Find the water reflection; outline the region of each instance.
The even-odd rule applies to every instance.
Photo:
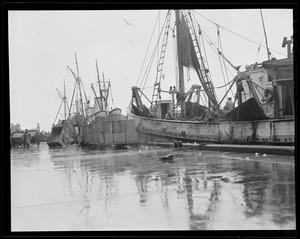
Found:
[[[280,157],[270,156],[261,160],[250,155],[228,153],[224,155],[217,152],[185,152],[175,155],[172,163],[161,162],[160,158],[168,152],[154,148],[148,148],[141,151],[137,150],[117,151],[91,151],[74,148],[62,150],[50,150],[42,148],[31,153],[27,152],[12,151],[11,163],[12,167],[12,187],[18,187],[21,178],[29,171],[24,168],[31,168],[32,178],[42,182],[35,187],[31,187],[29,183],[23,182],[22,186],[27,188],[28,193],[38,194],[42,192],[46,194],[40,201],[36,200],[34,205],[45,204],[43,200],[47,195],[47,200],[54,199],[61,202],[57,207],[45,208],[57,221],[64,220],[65,230],[82,230],[89,229],[94,230],[117,229],[185,229],[200,230],[231,229],[235,230],[244,229],[295,229],[295,184],[293,159],[289,157]],[[18,208],[23,208],[22,199],[14,200],[18,196],[19,190],[14,190],[12,196],[14,218],[21,217]],[[44,181],[35,172],[39,169],[47,170],[48,178]],[[33,215],[27,227],[33,228],[37,219]],[[55,225],[42,224],[40,229],[55,229]],[[52,192],[54,188],[56,195],[51,197],[47,194]],[[69,210],[68,214],[63,213],[61,209]],[[46,184],[48,188],[41,190]],[[23,172],[18,176],[17,171]],[[18,228],[17,222],[15,228]]]

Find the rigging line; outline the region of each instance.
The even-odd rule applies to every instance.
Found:
[[[143,87],[143,89],[149,89],[154,87],[152,86],[146,86],[148,87]]]
[[[146,79],[147,79],[150,73],[150,70],[152,66],[154,60],[155,54],[155,53],[158,47],[158,44],[157,44],[154,50],[150,59],[150,61],[147,69],[144,75],[142,82],[141,81],[140,86],[142,86],[143,83],[143,87],[141,87],[141,90],[143,93],[143,90],[147,81]]]
[[[138,78],[137,82],[136,83],[137,86],[138,84],[142,70],[145,62],[148,51],[150,47],[150,43],[151,43],[155,28],[158,20],[159,14],[158,15],[156,21],[154,25],[154,27],[151,35],[150,40],[148,44],[148,45],[144,59],[142,65]]]
[[[217,87],[214,88],[218,89],[222,88],[230,84],[234,79],[229,82],[225,84],[227,85],[225,85]]]
[[[200,35],[202,35],[201,33],[201,29],[199,24],[193,14],[193,18],[191,15],[189,10],[189,15],[191,20],[191,24],[193,32],[193,33],[195,36],[195,38],[198,42],[198,43],[197,43],[200,56],[201,60],[201,65],[204,69],[205,71],[206,67],[204,63],[206,60],[207,68],[209,69],[208,59],[207,56],[204,44],[203,45],[204,52],[205,56],[205,58],[203,58],[201,51],[199,42],[201,42],[200,40],[198,41],[197,39],[197,35],[195,31],[195,27],[194,23],[195,21],[198,25],[199,29],[199,39],[200,39]],[[213,83],[211,81],[212,77],[210,71],[207,72],[209,73],[205,73],[206,75],[207,81],[208,79],[211,83],[211,84],[213,88]],[[213,94],[216,101],[218,101],[218,98],[214,91],[214,93]]]
[[[226,82],[227,79],[227,83],[228,81],[229,83],[228,70],[225,63],[225,57],[223,57],[223,62],[225,70],[226,78],[226,79],[224,79],[225,84]],[[222,43],[220,34],[220,30],[219,32],[219,36],[218,34],[219,38],[221,52],[223,52]],[[234,95],[233,91],[231,90],[233,89],[230,90],[232,95]],[[225,89],[227,92],[227,88],[225,85]],[[223,56],[223,53],[222,54]]]
[[[203,35],[205,36],[201,38],[204,38],[211,47],[216,55],[220,54],[219,52],[220,52],[218,47],[216,47],[216,46],[213,42],[205,32],[202,28],[201,30],[200,28],[201,32],[205,33]],[[235,68],[231,62],[221,53],[221,56],[232,66],[232,68],[236,69]],[[215,47],[218,53],[216,53],[214,49],[212,48]],[[200,27],[199,23],[197,21],[198,26]],[[203,42],[203,47],[205,50],[204,44]]]
[[[158,42],[157,42],[155,46],[155,48],[152,55],[153,57],[150,57],[153,59],[150,59],[151,65],[149,65],[148,64],[149,68],[148,68],[150,71],[150,67],[152,66],[154,57],[155,56],[155,52],[159,45]],[[169,10],[166,15],[166,17],[162,28],[160,33],[159,38],[160,38],[162,34],[164,29],[164,25],[166,24],[167,20],[170,10]],[[141,84],[139,85],[142,85],[142,81]],[[145,86],[146,81],[144,84]],[[147,75],[149,75],[149,71],[148,74]],[[146,75],[146,73],[144,74]],[[144,82],[144,79],[143,80]]]
[[[203,33],[207,36],[202,37],[203,38],[205,39],[210,46],[213,51],[216,55],[219,55],[219,51],[220,52],[218,48],[215,46],[213,42],[207,40],[210,38],[208,37],[205,32]],[[228,61],[222,53],[221,52],[222,57],[227,61],[230,66],[236,70],[232,63]],[[234,76],[229,70],[229,72],[233,78],[233,76]],[[216,50],[212,47],[213,45],[216,49]],[[204,45],[204,40],[203,42],[203,47]]]
[[[201,34],[203,49],[205,57],[205,59],[208,59],[207,56],[206,50],[203,39],[203,37]],[[210,78],[211,80],[212,78],[212,76],[210,71],[209,70],[208,74]],[[208,69],[210,69],[209,66],[208,60],[206,60],[206,62]],[[204,94],[206,102],[208,101],[208,99],[205,94]],[[218,98],[217,94],[215,94],[216,100],[219,101]],[[212,83],[211,83],[212,85],[214,84]]]
[[[222,26],[223,29],[242,38],[251,42],[257,45],[261,45],[260,44],[252,40],[242,36],[227,29],[223,27]],[[281,56],[285,56],[285,55],[275,50],[271,49],[272,51],[277,53],[278,54],[283,55]],[[266,47],[262,45],[263,48],[268,48]]]
[[[261,45],[262,39],[262,35],[261,37],[260,44],[257,50],[257,52],[253,62],[255,63],[259,57],[259,53]]]
[[[204,93],[200,94],[200,97],[202,101],[204,106],[208,106],[208,100],[206,94],[202,94]],[[204,99],[202,99],[201,95],[202,95]]]
[[[148,76],[150,71],[151,66],[152,66],[155,55],[155,53],[157,49],[158,45],[156,45],[154,49],[154,51],[153,51],[151,56],[147,67],[143,77],[142,80],[139,85],[141,89],[143,83],[144,85],[144,87],[146,82],[145,79],[147,79]]]
[[[264,33],[266,45],[267,50],[268,60],[270,60],[270,54],[268,44],[266,32],[265,27],[263,16],[262,11],[260,8],[260,13],[262,21]]]
[[[199,41],[201,44],[201,38],[202,40],[202,44],[205,57],[204,59],[201,53],[202,65],[205,69],[206,68],[204,63],[206,60],[207,68],[210,69],[206,50],[203,39],[202,31],[200,27],[200,25],[197,20],[194,16],[193,12],[192,15],[193,13],[193,20],[194,18],[193,25],[194,23],[195,22],[198,24],[199,31],[198,29],[199,37]],[[210,71],[208,71],[209,78],[212,79],[212,76]],[[216,95],[215,93],[215,97],[218,102],[218,100],[217,93]],[[200,43],[199,45],[199,51],[201,51],[200,47],[201,45]],[[193,28],[194,29],[195,29],[194,25]],[[213,85],[212,81],[211,84]],[[196,36],[196,33],[195,34]]]
[[[260,44],[250,39],[245,37],[230,30],[226,28],[221,26],[222,25],[217,24],[203,16],[194,10],[193,10],[195,13],[206,19],[216,25],[218,25],[223,29],[231,33],[244,39],[253,43],[253,44],[260,45]],[[271,50],[274,52],[283,56],[285,56],[285,54],[283,54],[275,50],[268,48]],[[262,47],[266,48],[268,47],[263,46]]]
[[[225,84],[226,86],[226,83],[224,75],[224,71],[222,66],[222,62],[221,59],[220,54],[218,54],[219,62],[220,62],[220,66],[223,78]],[[217,26],[217,30],[218,42],[218,48],[220,48],[220,43],[219,30],[219,26]],[[227,91],[227,87],[225,87],[226,93]]]
[[[159,46],[160,38],[160,33],[159,35],[160,31],[160,9],[158,15],[159,15],[158,26],[157,31],[158,29],[158,44]],[[159,57],[160,57],[158,53],[157,55],[157,66],[159,63]]]
[[[257,84],[258,83],[252,82],[253,84],[256,88],[256,89],[259,88],[263,90],[266,90]],[[271,108],[275,111],[280,112],[276,110],[275,107],[270,104]],[[263,94],[258,90],[257,91],[260,95],[261,96],[264,98]]]
[[[253,84],[257,87],[263,90],[264,90],[264,88],[260,86],[256,83],[252,81]]]

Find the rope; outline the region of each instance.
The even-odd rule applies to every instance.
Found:
[[[233,81],[234,81],[234,79],[224,85],[223,86],[215,87],[213,88],[217,89],[220,89],[228,85]],[[226,90],[227,92],[227,89]]]
[[[222,66],[222,62],[220,56],[220,54],[218,54],[218,57],[220,65],[223,78],[225,85],[225,89],[227,93],[226,82],[224,74],[224,71]],[[218,50],[220,47],[220,39],[219,26],[217,26],[217,30],[218,44]],[[226,67],[225,65],[224,63],[224,67]]]
[[[223,57],[223,61],[224,67],[225,68],[226,80],[224,77],[224,80],[225,84],[227,79],[227,83],[229,81],[228,72],[227,68],[226,67],[225,60],[228,60],[224,58],[226,57]],[[219,34],[220,48],[223,53],[221,38],[219,30],[218,33],[219,33],[218,36]],[[232,97],[234,94],[232,90],[231,88],[230,92],[231,90]],[[227,92],[227,89],[225,85],[225,89]],[[233,65],[229,62],[232,67]],[[223,54],[221,55],[223,56]]]
[[[204,18],[210,22],[217,26],[218,25],[223,29],[229,32],[242,38],[253,43],[253,44],[260,45],[260,44],[252,40],[245,37],[230,30],[216,23],[205,17],[199,13],[194,10],[192,11],[194,12],[200,16]],[[283,56],[285,56],[285,55],[272,49],[272,51],[277,53]],[[265,46],[262,47],[266,48]],[[270,47],[269,50],[271,50]]]
[[[140,78],[141,73],[145,62],[146,58],[150,45],[150,43],[151,43],[154,32],[159,16],[159,13],[156,20],[156,21],[154,25],[154,26],[151,36],[150,41],[149,41],[145,56],[143,61],[141,69],[139,74],[138,79],[136,83],[136,85],[138,85]]]
[[[148,66],[148,72],[146,71],[144,76],[145,76],[147,72],[147,78],[149,74],[149,71],[153,63],[153,58],[154,60],[155,53],[159,45],[158,43],[160,42],[158,40],[156,44],[150,60],[150,62]],[[169,10],[166,16],[165,21],[163,25],[164,26],[166,24],[167,18],[169,14],[169,11],[171,10]],[[164,29],[164,27],[162,27],[162,30],[161,30],[159,38],[160,38]],[[144,83],[144,84],[145,87],[146,81],[145,82],[144,81],[145,79],[146,78],[144,78],[140,85],[142,85],[143,81]],[[143,87],[142,90],[143,92]]]

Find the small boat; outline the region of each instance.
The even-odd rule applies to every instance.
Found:
[[[207,62],[205,44],[212,45],[204,34],[201,25],[195,17],[194,11],[186,10],[175,10],[176,21],[173,28],[170,20],[173,11],[169,10],[166,15],[158,42],[155,46],[161,44],[156,70],[153,77],[154,83],[150,93],[148,88],[144,88],[145,83],[141,86],[132,86],[132,97],[128,117],[135,120],[135,124],[140,142],[171,142],[178,141],[187,142],[229,144],[294,145],[295,141],[295,115],[293,87],[294,83],[293,58],[292,47],[293,39],[284,38],[283,46],[287,46],[288,51],[287,58],[277,60],[269,58],[261,63],[247,65],[245,71],[240,71],[240,67],[234,66],[225,56],[219,47],[215,49],[220,60],[220,65],[233,68],[237,75],[225,84],[229,88],[220,101],[217,99],[216,92]],[[174,83],[170,86],[163,86],[165,79],[164,69],[168,39],[170,32],[176,39],[174,48],[168,47],[175,50],[175,72]],[[235,86],[237,92],[233,95],[235,108],[227,110],[221,108],[221,104]],[[185,89],[192,73],[198,78],[200,84],[193,84],[189,90]],[[267,46],[268,56],[271,50]],[[147,68],[147,75],[151,71]],[[147,97],[145,91],[149,92]]]

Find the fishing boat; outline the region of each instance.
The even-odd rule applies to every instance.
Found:
[[[87,116],[85,112],[85,108],[87,108],[86,103],[84,105],[82,94],[86,96],[84,90],[82,82],[79,73],[77,56],[75,52],[75,58],[77,70],[77,75],[69,66],[68,68],[72,73],[74,77],[75,81],[74,88],[70,105],[68,103],[66,95],[66,88],[64,82],[64,89],[63,93],[57,89],[59,97],[61,98],[61,102],[53,124],[51,130],[47,143],[50,148],[57,148],[66,147],[69,145],[78,143],[79,130],[79,126],[85,121]],[[64,111],[62,120],[57,118],[60,114],[62,104],[64,104]],[[75,98],[75,104],[73,102]]]
[[[98,82],[90,85],[94,94],[94,106],[87,108],[88,116],[87,120],[79,127],[80,134],[79,132],[78,142],[83,146],[90,146],[99,148],[114,147],[123,147],[132,144],[138,143],[137,138],[137,133],[135,127],[135,123],[133,119],[129,119],[123,115],[121,109],[114,106],[112,91],[111,82],[106,80],[102,71],[102,82],[100,79],[97,61],[96,62],[97,76]]]
[[[293,59],[292,47],[293,39],[284,38],[282,46],[288,49],[287,58],[277,60],[270,57],[270,50],[267,46],[268,59],[260,63],[249,64],[244,71],[240,71],[240,66],[233,65],[225,56],[219,46],[215,48],[220,59],[235,70],[236,76],[226,83],[228,89],[220,101],[218,100],[205,53],[204,42],[207,38],[194,15],[194,11],[184,10],[175,10],[175,23],[173,29],[170,20],[174,11],[169,10],[166,15],[158,42],[155,46],[161,45],[151,94],[147,96],[145,92],[146,87],[132,86],[132,96],[128,113],[128,117],[135,120],[135,124],[140,142],[172,142],[177,141],[188,142],[228,144],[295,145],[295,116],[293,86],[294,82]],[[168,38],[171,30],[175,39],[175,55],[176,63],[175,68],[176,82],[163,89],[162,84],[164,80],[164,61],[166,57]],[[238,105],[232,109],[226,110],[220,106],[233,88],[237,88],[234,95],[234,105]],[[189,80],[189,73],[191,69],[199,80],[197,84],[193,84],[189,90],[185,90],[185,85]],[[150,71],[147,67],[146,73]]]

